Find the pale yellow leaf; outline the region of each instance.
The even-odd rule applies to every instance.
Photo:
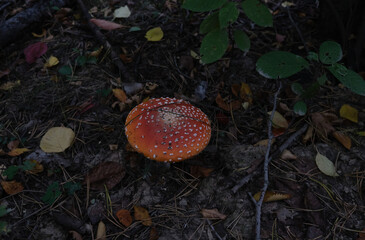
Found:
[[[101,220],[98,225],[97,233],[96,238],[95,240],[106,240],[106,227],[105,225]]]
[[[160,27],[156,27],[154,28],[153,28],[148,31],[147,32],[145,36],[145,38],[149,41],[159,41],[163,38],[163,34],[164,36],[162,29]]]
[[[335,165],[334,165],[332,161],[331,161],[325,156],[319,153],[318,152],[315,158],[315,159],[317,166],[321,172],[325,174],[325,175],[332,176],[334,177],[339,176],[336,171]]]
[[[340,115],[341,117],[349,120],[353,122],[358,123],[358,110],[355,108],[354,108],[347,104],[344,104],[340,109]]]
[[[75,136],[75,134],[72,129],[64,127],[52,127],[54,128],[50,128],[42,138],[40,144],[41,149],[45,152],[49,153],[53,153],[62,152],[69,147],[70,147],[74,140]]]
[[[131,15],[131,11],[129,10],[128,6],[123,6],[117,9],[116,8],[113,14],[115,19],[116,18],[127,18]]]
[[[288,123],[287,121],[279,112],[275,111],[274,114],[272,122],[274,128],[286,128],[284,129],[288,128]],[[270,118],[272,112],[270,112],[272,111],[268,112]]]
[[[50,56],[47,61],[44,65],[45,68],[49,68],[58,64],[59,62],[58,58],[53,56]]]

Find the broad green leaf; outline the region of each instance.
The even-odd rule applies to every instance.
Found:
[[[80,183],[66,182],[68,183],[64,184],[64,188],[68,191],[67,192],[70,196],[74,194],[77,191],[81,189],[81,185]]]
[[[325,84],[328,79],[326,75],[327,74],[323,74],[323,75],[317,78],[317,81],[321,86]]]
[[[238,48],[245,52],[247,52],[250,48],[250,40],[246,33],[240,30],[235,30],[233,36],[234,36],[234,40],[237,45]]]
[[[61,67],[60,68],[58,71],[61,75],[70,75],[72,74],[72,70],[70,66],[69,65],[65,65]]]
[[[294,112],[300,116],[304,116],[305,115],[307,111],[307,107],[306,103],[302,101],[297,101],[299,102],[296,102],[293,109],[294,109]]]
[[[87,60],[87,57],[82,55],[80,56],[78,56],[75,61],[76,65],[80,66],[84,66]]]
[[[209,15],[204,19],[200,25],[200,27],[199,31],[201,34],[205,34],[212,31],[212,30],[220,28],[219,21],[219,12],[215,12],[215,13]]]
[[[49,153],[53,153],[62,152],[68,148],[69,147],[70,147],[74,140],[75,136],[75,134],[72,129],[64,127],[52,127],[54,128],[50,128],[42,138],[40,142],[40,147],[44,152]]]
[[[264,27],[271,27],[273,26],[273,22],[272,15],[267,7],[259,1],[257,0],[246,0],[242,2],[242,7],[243,11],[247,16],[248,18],[258,25]]]
[[[7,222],[3,221],[0,221],[0,231],[1,235],[3,233],[7,233],[11,230],[8,229]]]
[[[325,156],[319,153],[318,152],[315,158],[316,164],[320,171],[326,175],[334,177],[339,176],[336,171],[335,165],[334,165],[332,161],[331,161]]]
[[[295,94],[300,95],[304,93],[304,90],[301,84],[299,83],[295,83],[297,82],[293,83],[291,86],[291,89]]]
[[[52,184],[48,186],[47,190],[44,196],[42,196],[41,200],[45,203],[51,205],[52,205],[61,194],[60,186],[58,182],[53,182]]]
[[[314,52],[309,52],[307,58],[308,60],[312,60],[318,62],[319,60],[318,54]]]
[[[3,173],[4,176],[7,176],[7,180],[12,180],[18,171],[19,169],[19,167],[14,165],[12,165],[8,167]]]
[[[226,29],[217,29],[207,34],[203,39],[200,50],[200,53],[202,57],[202,61],[207,64],[210,63],[214,62],[220,59],[224,54],[228,46],[228,35]]]
[[[322,63],[327,64],[333,64],[337,62],[342,59],[342,55],[343,57],[341,46],[336,42],[330,41],[326,41],[322,43],[319,50],[319,58]]]
[[[93,56],[89,56],[88,58],[87,56],[87,60],[86,63],[91,64],[96,64],[97,62],[97,57]]]
[[[285,78],[289,77],[297,73],[309,65],[307,61],[303,58],[299,56],[293,54],[289,52],[279,51],[272,51],[261,56],[258,60],[256,64],[256,70],[263,76],[270,79]]]
[[[239,13],[235,3],[233,2],[227,2],[219,11],[219,19],[220,27],[223,28],[227,27],[229,24],[236,21],[238,17]]]
[[[353,71],[348,69],[342,65],[337,63],[336,63],[332,65],[327,67],[327,68],[342,84],[348,88],[353,92],[360,95],[365,96],[365,82],[363,78],[360,75]]]
[[[217,9],[227,2],[227,0],[185,0],[182,6],[184,8],[192,11],[199,12],[204,12],[213,10]]]

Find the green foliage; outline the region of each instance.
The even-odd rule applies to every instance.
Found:
[[[308,67],[309,63],[303,58],[294,54],[288,52],[282,51],[273,51],[265,54],[261,56],[258,60],[256,64],[256,70],[263,76],[270,79],[280,79],[289,77],[297,73],[303,69]]]
[[[72,196],[75,192],[81,189],[81,184],[79,183],[67,182],[64,186],[64,187],[67,191],[68,195]]]
[[[63,65],[65,66],[61,66],[58,71],[61,75],[67,75],[65,76],[70,75],[72,74],[72,68],[68,65]]]
[[[51,205],[52,205],[61,194],[60,186],[58,182],[53,182],[52,184],[48,186],[47,190],[44,196],[42,196],[41,200],[45,203]]]
[[[5,216],[9,211],[10,210],[5,207],[7,206],[1,205],[0,205],[0,217]]]
[[[319,49],[319,60],[324,64],[333,64],[341,60],[343,55],[342,52],[341,45],[336,42],[330,41],[326,41],[322,43]]]
[[[293,83],[291,86],[291,89],[295,94],[300,95],[304,93],[304,90],[301,84],[299,83],[295,83],[297,82]]]
[[[306,103],[302,101],[297,101],[299,102],[296,102],[293,108],[294,112],[299,115],[302,116],[304,116],[305,115],[307,111],[307,107]]]
[[[363,78],[360,75],[353,71],[340,64],[336,63],[326,68],[341,82],[341,83],[355,93],[360,95],[365,96],[365,82]]]
[[[200,50],[201,58],[202,62],[207,64],[219,60],[224,54],[228,46],[228,37],[227,28],[238,19],[239,13],[239,6],[236,2],[224,0],[185,0],[182,6],[183,8],[197,12],[203,12],[215,10],[215,11],[208,15],[202,22],[200,26],[199,32],[207,35],[203,38]],[[271,27],[273,24],[272,16],[268,8],[257,0],[245,0],[241,5],[243,10],[250,20],[260,26],[267,27]],[[250,49],[250,39],[241,29],[233,29],[233,38],[238,48],[246,52]]]
[[[10,230],[8,228],[7,222],[3,221],[0,221],[0,233],[3,234],[8,233]]]
[[[21,165],[12,165],[7,168],[3,173],[4,176],[7,176],[8,180],[13,180],[13,179],[20,169],[21,170],[25,171],[30,170],[32,170],[36,164],[35,163],[30,161],[31,160],[26,160],[28,161],[23,161],[25,162]]]

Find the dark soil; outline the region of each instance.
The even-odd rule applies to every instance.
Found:
[[[43,165],[45,171],[35,174],[19,171],[13,179],[24,185],[24,190],[12,196],[0,189],[0,205],[10,210],[0,221],[6,222],[8,232],[2,235],[2,239],[72,239],[75,232],[84,239],[95,239],[100,222],[105,223],[107,239],[255,239],[255,204],[250,196],[260,191],[263,185],[262,162],[265,158],[266,146],[256,146],[257,141],[268,139],[267,114],[273,107],[274,95],[278,88],[278,81],[265,79],[256,72],[255,63],[262,54],[275,49],[292,52],[302,56],[307,56],[301,34],[309,51],[317,51],[322,40],[326,38],[317,30],[324,25],[319,20],[320,10],[315,1],[296,1],[290,9],[291,21],[287,10],[280,5],[281,1],[266,1],[274,14],[274,28],[263,28],[252,25],[242,13],[234,26],[245,30],[251,38],[251,50],[245,54],[232,44],[221,60],[205,66],[191,56],[191,51],[198,53],[202,37],[199,33],[199,25],[207,14],[187,12],[173,1],[84,1],[87,8],[97,7],[92,13],[94,18],[112,20],[113,10],[127,4],[133,13],[129,18],[113,20],[128,27],[110,31],[101,30],[115,51],[127,59],[111,59],[110,51],[102,50],[95,63],[87,63],[81,66],[74,64],[77,58],[100,48],[101,44],[87,25],[76,2],[68,6],[70,12],[56,20],[54,10],[40,22],[33,24],[16,41],[0,49],[0,72],[9,69],[9,74],[0,77],[0,85],[20,80],[20,84],[9,90],[0,90],[0,146],[4,153],[9,152],[8,143],[17,140],[21,141],[19,147],[32,150],[17,156],[0,155],[2,169],[21,165],[27,160],[35,160]],[[274,140],[271,153],[275,153],[290,136],[306,125],[316,127],[311,118],[311,113],[328,112],[338,115],[336,129],[352,139],[352,148],[348,150],[332,137],[324,138],[315,133],[306,143],[302,142],[303,134],[290,142],[288,148],[297,159],[286,159],[275,154],[269,166],[269,191],[291,195],[288,199],[264,203],[262,210],[261,239],[359,239],[359,232],[365,229],[364,179],[365,175],[365,139],[356,133],[364,130],[365,114],[365,99],[351,92],[329,76],[329,80],[312,98],[307,100],[308,114],[302,118],[291,111],[297,97],[289,87],[294,80],[308,87],[317,77],[305,70],[288,79],[282,80],[282,87],[277,100],[278,110],[289,122],[289,128]],[[132,151],[124,134],[124,124],[129,111],[147,97],[176,97],[189,101],[208,115],[213,129],[210,144],[201,154],[189,160],[172,164],[153,162]],[[75,143],[64,152],[48,154],[40,150],[40,140],[50,127],[70,127],[76,134]],[[87,185],[85,179],[90,170],[104,162],[117,162],[124,168],[115,186],[95,190]],[[231,92],[232,86],[243,82],[249,85],[253,94],[253,103],[246,110],[242,106],[232,111],[226,111],[215,101],[218,93],[227,101],[244,101]],[[37,1],[13,1],[5,6],[5,1],[0,1],[0,22],[13,16],[14,11],[24,11]],[[40,41],[47,42],[48,51],[32,65],[25,61],[23,50],[29,45]],[[318,168],[314,159],[318,151],[336,165],[338,177],[325,176]],[[138,88],[138,82],[142,87],[137,92],[127,92],[131,102],[120,109],[111,89],[127,87]],[[359,109],[359,123],[353,123],[339,118],[339,108],[345,103]],[[55,182],[60,184],[61,195],[50,204],[42,200],[49,186]],[[147,210],[153,222],[147,226],[134,218],[135,206],[141,206]],[[163,41],[147,42],[144,33],[153,27],[161,27],[164,33]],[[123,226],[115,216],[119,209],[128,209],[133,217],[133,223],[128,227]],[[207,218],[200,213],[207,209],[215,209],[226,217]],[[44,62],[52,55],[59,59],[59,64],[50,68],[43,68]],[[74,71],[70,77],[57,72],[62,65],[70,65]],[[121,61],[132,78],[128,86],[125,75],[114,62]],[[65,184],[80,183],[81,188],[72,194],[68,194]],[[32,32],[40,34],[43,28],[47,30],[46,36],[39,38],[32,36]],[[208,86],[202,97],[196,89],[204,84]],[[285,36],[284,42],[277,42],[276,33]],[[137,27],[140,31],[129,31],[130,27]],[[248,179],[240,186],[236,185],[243,179]],[[172,3],[170,10],[165,3]]]

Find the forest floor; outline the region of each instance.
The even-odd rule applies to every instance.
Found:
[[[262,28],[251,24],[243,17],[235,24],[247,32],[251,40],[251,49],[246,53],[231,45],[222,59],[209,65],[201,64],[194,54],[199,52],[202,37],[199,33],[199,26],[206,13],[194,13],[184,10],[174,1],[91,1],[83,1],[94,18],[112,20],[112,12],[121,6],[128,5],[132,13],[129,18],[113,20],[125,27],[111,31],[100,30],[120,58],[114,60],[89,28],[77,3],[55,10],[41,22],[31,25],[18,40],[0,50],[0,160],[2,175],[0,195],[0,226],[3,239],[95,239],[105,233],[107,239],[157,239],[161,240],[186,239],[254,239],[256,215],[253,196],[262,189],[264,181],[262,163],[265,157],[268,134],[267,122],[279,84],[258,74],[255,63],[262,54],[275,49],[292,52],[305,57],[307,53],[294,25],[296,24],[310,51],[317,51],[320,43],[316,26],[319,10],[314,1],[299,1],[290,7],[291,21],[287,9],[281,6],[279,1],[268,1],[267,5],[274,13],[274,28]],[[261,239],[364,239],[365,217],[364,187],[365,167],[365,138],[357,133],[364,130],[365,114],[365,99],[351,92],[331,77],[307,103],[309,112],[304,116],[298,116],[292,111],[296,98],[290,87],[292,82],[298,82],[307,87],[316,79],[310,71],[305,70],[283,81],[277,100],[277,110],[288,122],[288,128],[274,130],[275,139],[271,147],[272,160],[269,166],[269,194],[280,200],[264,202],[262,207],[261,226]],[[159,97],[173,97],[187,100],[208,115],[212,128],[212,137],[207,149],[192,159],[172,164],[152,162],[132,150],[124,133],[124,123],[130,110],[145,99]],[[72,145],[61,153],[44,153],[40,147],[41,138],[51,127],[68,127],[77,135]],[[46,52],[32,63],[27,62],[23,52],[29,45],[43,41],[47,46]],[[0,10],[5,19],[32,6],[38,1],[15,1]],[[338,176],[329,176],[320,171],[315,160],[319,152],[334,164]],[[359,110],[359,121],[355,123],[340,117],[339,110],[346,103]],[[145,39],[146,32],[153,27],[161,27],[164,34],[162,41],[151,42]],[[329,125],[344,137],[339,142],[331,135],[320,137],[320,132]],[[243,82],[252,90],[251,105],[239,93]],[[112,89],[124,89],[128,99],[123,104],[114,95]],[[47,67],[43,66],[52,55],[60,61],[57,65]],[[285,154],[281,154],[283,143],[287,144]],[[295,139],[291,139],[298,131],[302,131]],[[344,147],[349,140],[353,145]],[[127,72],[130,77],[126,84]]]

